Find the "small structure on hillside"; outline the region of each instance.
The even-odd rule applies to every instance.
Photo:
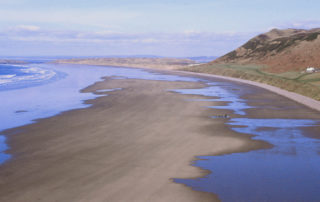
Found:
[[[305,71],[307,73],[311,73],[320,72],[320,68],[312,67],[307,67]]]
[[[307,67],[306,69],[306,73],[311,73],[315,72],[315,68],[313,67]]]

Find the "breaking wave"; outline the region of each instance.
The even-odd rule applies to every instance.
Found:
[[[47,69],[38,67],[34,67],[13,65],[0,65],[0,90],[6,90],[27,87],[43,84],[56,79],[59,74],[61,77],[61,74],[51,69]]]

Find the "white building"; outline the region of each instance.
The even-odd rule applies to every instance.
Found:
[[[307,67],[306,72],[307,73],[312,73],[316,71],[316,68],[314,67]]]

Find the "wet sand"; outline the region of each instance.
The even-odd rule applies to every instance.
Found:
[[[215,114],[224,112],[220,110],[205,108],[214,102],[190,102],[185,99],[202,98],[201,96],[183,95],[167,91],[168,89],[189,88],[199,88],[205,86],[199,83],[134,80],[114,80],[108,79],[84,89],[84,92],[93,92],[104,89],[122,88],[122,90],[111,92],[104,92],[109,95],[86,101],[93,105],[88,108],[69,111],[53,117],[39,120],[37,123],[5,131],[10,148],[9,152],[14,157],[0,167],[0,201],[8,201],[12,202],[21,201],[122,201],[217,201],[217,197],[213,194],[194,191],[183,185],[174,183],[172,178],[185,178],[204,176],[207,172],[190,165],[197,155],[215,155],[269,147],[270,145],[264,142],[251,140],[249,136],[240,136],[231,130],[223,123],[227,120],[209,118]]]
[[[107,95],[86,102],[92,104],[90,108],[68,111],[50,118],[40,119],[37,123],[5,131],[8,137],[9,153],[13,155],[12,159],[0,166],[0,201],[134,201],[219,201],[215,194],[194,191],[190,188],[173,182],[172,178],[195,178],[209,174],[204,170],[190,165],[196,156],[218,155],[272,147],[268,143],[250,139],[249,135],[241,135],[231,130],[225,123],[228,119],[213,119],[209,116],[231,113],[227,110],[205,108],[219,103],[210,101],[191,102],[186,99],[198,99],[204,97],[193,95],[183,95],[167,91],[168,89],[191,88],[201,88],[206,85],[200,83],[135,80],[131,79],[121,80],[106,78],[104,82],[99,82],[83,90],[85,92],[93,92]],[[260,93],[247,95],[246,98],[252,106],[268,106],[268,100],[273,100],[277,97],[278,102],[271,105],[278,109],[276,114],[267,109],[247,109],[247,117],[292,118],[319,118],[319,114],[314,110],[303,107],[299,104],[268,91],[254,87]],[[183,73],[177,71],[173,74],[194,75],[207,79],[221,79],[223,78],[205,74]],[[122,87],[122,90],[111,92],[103,92],[104,89],[113,89]],[[294,109],[290,111],[286,110],[288,101]],[[320,138],[312,130],[309,134],[314,138]],[[169,71],[159,71],[165,73]]]
[[[201,73],[182,71],[171,71],[173,72],[185,74],[185,75],[202,76],[209,78],[223,79],[226,80],[238,82],[255,86],[261,88],[265,89],[274,93],[290,99],[294,101],[304,105],[312,109],[316,110],[320,112],[320,101],[318,101],[308,97],[292,92],[286,91],[288,90],[281,89],[277,87],[266,84],[248,80],[230,77],[224,76],[216,75]]]

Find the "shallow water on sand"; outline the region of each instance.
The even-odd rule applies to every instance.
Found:
[[[188,81],[192,82],[199,81],[199,79],[172,75],[166,75],[157,73],[153,73],[139,69],[114,67],[110,67],[83,65],[69,65],[41,64],[32,64],[21,66],[0,66],[0,70],[2,70],[2,76],[7,81],[0,86],[0,96],[1,100],[0,111],[0,131],[28,124],[33,123],[35,119],[50,117],[64,111],[88,107],[89,105],[83,103],[84,100],[94,99],[99,96],[106,96],[108,91],[119,90],[122,89],[107,89],[103,91],[96,91],[100,94],[86,93],[80,93],[80,90],[101,80],[102,77],[109,76],[114,76],[118,79],[124,79],[128,78],[135,79],[158,80],[167,81]],[[0,163],[2,163],[10,158],[9,154],[4,153],[9,147],[5,144],[6,140],[5,136],[0,136]],[[8,75],[12,75],[10,78]]]
[[[270,149],[257,150],[244,153],[236,153],[227,155],[215,156],[198,156],[200,160],[195,161],[194,165],[210,171],[210,174],[201,178],[193,179],[174,179],[175,182],[184,184],[191,187],[195,190],[216,193],[221,201],[250,201],[320,201],[320,196],[318,192],[320,189],[320,140],[309,138],[304,135],[304,129],[316,126],[320,128],[320,120],[306,119],[274,119],[257,118],[253,119],[247,118],[246,109],[252,108],[246,104],[246,100],[240,98],[244,92],[241,88],[233,84],[211,83],[212,86],[202,89],[193,89],[177,90],[176,92],[187,94],[194,94],[208,96],[218,96],[218,99],[205,99],[203,100],[222,101],[228,101],[227,105],[223,106],[215,106],[211,108],[220,109],[230,109],[234,114],[241,115],[240,118],[228,118],[226,123],[235,131],[240,134],[246,134],[255,135],[252,139],[259,140],[263,140],[274,145],[274,147]],[[211,118],[221,118],[221,116],[214,116]],[[271,110],[272,103],[268,106]]]
[[[230,83],[224,82],[207,82],[209,86],[201,89],[184,89],[172,90],[173,92],[177,92],[183,94],[189,94],[206,96],[210,96],[217,97],[216,99],[203,99],[193,100],[196,101],[207,101],[224,102],[228,103],[226,105],[216,106],[208,106],[209,108],[220,109],[225,109],[233,111],[236,114],[241,115],[245,115],[245,109],[254,108],[246,104],[246,100],[245,100],[239,97],[243,94],[243,91],[249,91],[249,89],[246,89],[237,87]]]

